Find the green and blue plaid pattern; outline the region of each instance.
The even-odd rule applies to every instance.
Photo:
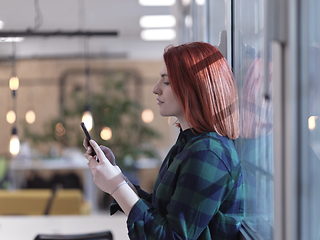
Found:
[[[204,133],[197,133],[189,129],[180,133],[176,143],[169,152],[160,169],[152,194],[147,194],[137,187],[141,199],[135,204],[128,217],[127,224],[130,239],[203,239],[237,239],[244,212],[244,202],[242,176],[242,172],[237,153],[232,140],[221,136],[214,132]]]

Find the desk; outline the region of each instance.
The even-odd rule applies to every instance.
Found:
[[[83,186],[84,188],[84,195],[87,200],[90,204],[93,213],[96,213],[98,208],[98,189],[94,183],[93,180],[92,174],[90,170],[87,165],[87,161],[82,155],[81,159],[68,159],[60,158],[56,159],[38,160],[13,160],[9,162],[9,174],[10,178],[11,188],[16,189],[20,189],[25,181],[25,175],[26,171],[35,170],[48,170],[52,171],[57,170],[80,170],[84,172]]]
[[[77,234],[97,232],[109,230],[112,232],[114,240],[128,240],[126,222],[127,216],[121,213],[111,216],[107,213],[104,215],[76,216],[0,216],[0,240],[33,240],[39,234]]]

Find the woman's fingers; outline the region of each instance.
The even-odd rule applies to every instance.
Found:
[[[84,156],[88,161],[90,157],[94,157],[89,153],[87,151],[84,155]]]
[[[113,153],[109,148],[102,145],[100,145],[100,147],[102,151],[105,155],[108,160],[109,160],[112,165],[116,165],[115,160],[114,154]]]
[[[95,156],[92,156],[88,154],[86,154],[86,158],[88,159],[88,163],[90,166],[91,167],[95,167],[98,163],[96,160]]]
[[[94,149],[96,153],[101,155],[103,153],[99,146],[98,145],[94,140],[90,140],[90,143],[91,145]],[[99,155],[98,156],[99,158]]]
[[[90,146],[87,138],[84,138],[83,142],[83,146],[84,146],[87,152],[87,153],[91,154],[92,152],[92,148]]]
[[[104,161],[106,157],[104,153],[97,143],[93,140],[90,140],[90,144],[95,151],[100,161]],[[107,162],[111,164],[108,160]]]
[[[87,149],[89,145],[87,138],[84,138],[83,142],[83,146]]]

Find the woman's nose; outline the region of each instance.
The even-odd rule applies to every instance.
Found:
[[[152,92],[157,95],[160,95],[161,93],[161,89],[159,87],[159,81],[154,87]]]

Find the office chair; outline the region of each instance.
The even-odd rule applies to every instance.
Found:
[[[104,231],[102,232],[91,233],[79,234],[70,235],[64,234],[65,235],[59,234],[38,234],[34,240],[112,240],[113,238],[112,233],[109,231]]]

